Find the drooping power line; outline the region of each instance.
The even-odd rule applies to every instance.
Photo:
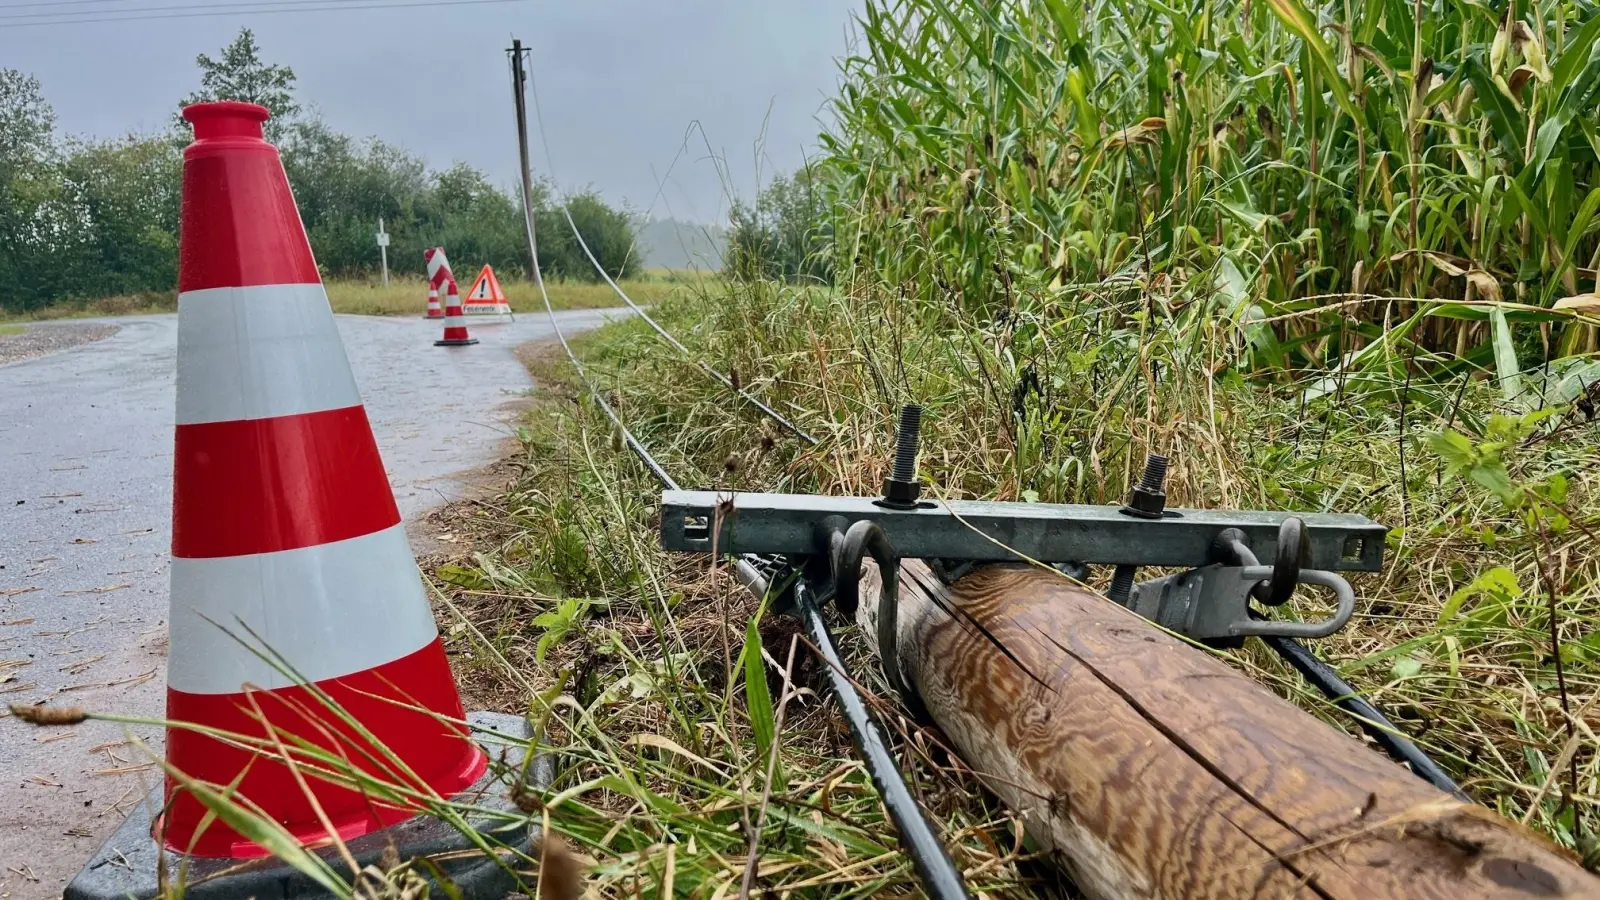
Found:
[[[253,3],[217,4],[198,6],[155,7],[133,7],[115,10],[68,11],[46,20],[6,22],[6,29],[117,22],[194,18],[203,17],[313,13],[339,11],[384,10],[432,7],[461,7],[531,2],[528,0],[413,0],[409,2],[392,2],[388,0],[370,3],[359,0],[286,0],[287,3],[313,3],[319,5],[290,7],[283,4],[269,4],[264,0]],[[0,16],[0,19],[17,19],[23,16]],[[50,14],[30,14],[36,17]]]
[[[551,180],[561,200],[561,210],[577,242],[596,271],[629,308],[642,318],[659,336],[692,361],[705,373],[735,392],[779,425],[792,433],[808,445],[816,446],[820,441],[792,421],[737,384],[728,376],[697,357],[668,330],[654,319],[621,288],[598,260],[575,223],[553,167],[553,160],[540,106],[536,82],[530,67],[527,76],[535,116]]]
[[[0,2],[0,10],[47,8],[54,12],[29,14],[35,17],[44,17],[59,14],[63,16],[83,16],[141,12],[153,9],[137,5],[130,8],[126,4],[144,4],[150,0],[27,0],[27,2]],[[347,3],[353,0],[254,0],[248,5],[263,6],[291,6],[305,4],[332,3]],[[238,4],[218,4],[201,2],[171,7],[177,9],[206,9]],[[108,6],[102,9],[61,10],[60,7],[79,7],[83,6]]]

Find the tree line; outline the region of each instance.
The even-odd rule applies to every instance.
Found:
[[[724,272],[739,280],[775,279],[788,281],[829,283],[832,279],[833,197],[824,172],[806,165],[789,176],[777,175],[761,190],[753,203],[736,202],[731,210],[724,254]]]
[[[63,137],[36,78],[16,70],[0,68],[0,309],[17,313],[66,301],[173,291],[176,281],[182,147],[190,140],[187,126],[176,117],[169,131],[103,140]],[[201,88],[181,104],[227,98],[260,103],[273,112],[268,135],[278,146],[315,254],[325,276],[359,277],[374,275],[379,265],[375,234],[380,216],[391,237],[389,255],[394,271],[421,271],[423,249],[443,245],[458,262],[487,263],[513,278],[528,274],[520,190],[502,190],[478,170],[460,162],[439,172],[402,148],[373,138],[359,139],[340,133],[319,118],[302,114],[294,98],[294,74],[288,67],[265,64],[251,32],[245,28],[217,59],[200,54]],[[615,278],[633,274],[640,265],[631,218],[590,190],[560,199],[550,183],[536,183],[532,204],[539,237],[541,269],[547,278],[593,280],[599,277],[574,238],[564,213],[569,213],[603,267]]]

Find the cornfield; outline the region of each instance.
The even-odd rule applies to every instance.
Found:
[[[1594,98],[1600,83],[1600,17],[1592,3],[1344,0],[1309,9],[1298,0],[1204,0],[1182,6],[1121,0],[871,0],[860,22],[861,51],[845,61],[833,128],[822,139],[841,199],[853,208],[833,245],[840,273],[855,263],[904,295],[968,310],[1027,309],[1092,290],[1098,302],[1183,323],[1221,317],[1236,325],[1237,347],[1249,369],[1355,369],[1400,356],[1422,376],[1446,377],[1468,370],[1497,374],[1509,392],[1521,367],[1595,352],[1594,282],[1600,262],[1600,159]],[[1596,374],[1574,359],[1539,386],[1571,400]],[[1383,353],[1361,352],[1380,337]]]

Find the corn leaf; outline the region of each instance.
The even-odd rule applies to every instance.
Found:
[[[1504,399],[1509,403],[1519,403],[1523,393],[1521,370],[1516,354],[1510,326],[1502,309],[1494,308],[1488,313],[1491,326],[1493,348],[1497,377]]]
[[[1268,0],[1271,9],[1288,28],[1300,37],[1315,67],[1338,104],[1355,122],[1358,129],[1362,123],[1361,115],[1355,104],[1348,85],[1339,72],[1332,50],[1322,37],[1318,29],[1315,16],[1298,0]]]

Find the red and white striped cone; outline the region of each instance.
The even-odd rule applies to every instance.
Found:
[[[269,111],[253,104],[218,101],[184,108],[196,139],[184,152],[179,287],[179,331],[167,716],[169,720],[265,739],[273,732],[292,748],[289,734],[338,754],[382,779],[448,797],[469,787],[485,769],[486,757],[450,719],[462,719],[462,707],[370,428],[278,153],[261,135]],[[416,815],[307,775],[312,802],[275,751],[241,748],[176,724],[167,730],[167,758],[175,769],[214,786],[228,785],[306,844],[328,840],[321,814],[345,840]],[[250,858],[268,853],[218,820],[201,829],[203,805],[169,778],[168,808],[155,829],[169,848],[202,856]],[[332,701],[387,750],[380,750],[329,707]]]
[[[442,340],[434,341],[434,346],[463,346],[477,344],[478,340],[469,336],[464,313],[456,282],[452,277],[448,282],[446,297],[446,315]]]
[[[429,281],[428,302],[425,319],[441,319],[446,316],[440,305],[438,292],[440,287],[453,277],[449,264],[442,247],[427,248],[424,252]]]

